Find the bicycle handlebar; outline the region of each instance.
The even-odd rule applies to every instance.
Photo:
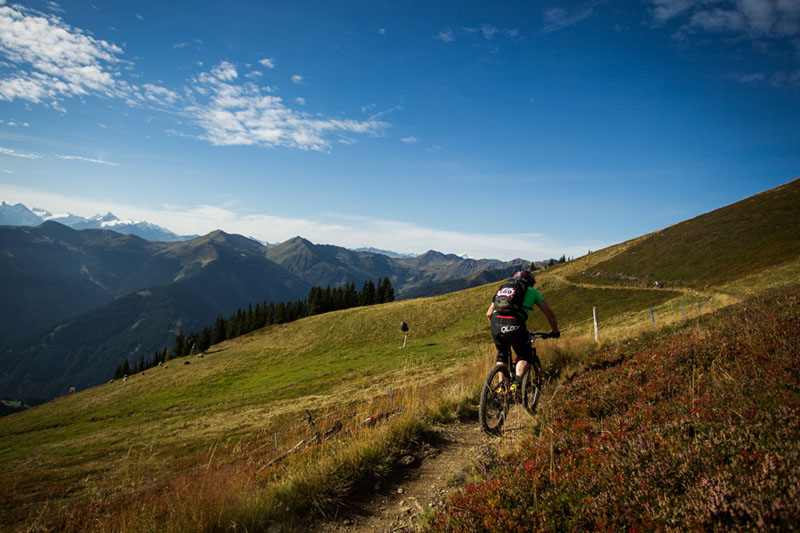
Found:
[[[560,337],[560,334],[553,334],[553,332],[530,332],[530,342],[534,342],[538,338],[545,339],[552,338],[556,338]]]

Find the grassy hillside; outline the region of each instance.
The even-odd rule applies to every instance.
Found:
[[[500,531],[741,530],[797,530],[800,524],[797,502],[800,497],[800,378],[800,285],[773,295],[730,308],[707,319],[648,336],[634,343],[598,352],[587,363],[587,369],[559,386],[533,433],[515,453],[486,465],[490,475],[465,486],[427,529],[434,532]]]
[[[652,286],[655,281],[672,285],[687,286],[696,288],[723,283],[796,259],[800,254],[800,178],[782,186],[635,240],[622,252],[602,262],[592,265],[591,269],[574,273],[573,281],[602,284],[643,285]]]

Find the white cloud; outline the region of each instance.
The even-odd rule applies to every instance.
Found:
[[[612,243],[586,242],[569,244],[558,242],[543,234],[527,233],[510,233],[498,234],[457,232],[437,229],[406,222],[335,214],[324,214],[314,217],[289,218],[262,214],[240,214],[229,204],[220,206],[210,205],[183,206],[172,205],[154,209],[61,195],[27,189],[22,187],[0,184],[0,198],[10,203],[20,202],[29,207],[38,207],[54,212],[67,212],[86,217],[110,211],[124,219],[145,220],[160,225],[180,234],[204,234],[219,229],[226,232],[250,236],[269,242],[278,242],[300,235],[316,243],[356,248],[369,245],[404,253],[422,253],[430,249],[448,253],[465,254],[477,258],[493,258],[508,260],[519,257],[531,260],[562,256],[581,256],[589,249],[599,249]]]
[[[741,83],[751,83],[760,82],[765,80],[765,75],[761,73],[746,74],[742,73],[731,73],[727,77]]]
[[[61,155],[57,155],[56,157],[63,160],[70,160],[87,162],[92,163],[118,167],[120,165],[116,163],[95,159],[79,156]]]
[[[235,80],[235,70],[231,64],[226,63],[212,69],[212,75],[204,73],[194,78],[192,87],[196,101],[186,109],[193,120],[205,131],[200,137],[216,145],[288,146],[305,150],[328,151],[331,145],[331,136],[354,134],[380,135],[387,124],[376,120],[360,121],[349,119],[327,119],[294,110],[286,106],[281,98],[270,94],[271,89],[261,87],[249,82],[238,84],[228,82]]]
[[[800,3],[796,0],[718,0],[714,1],[702,0],[649,0],[652,15],[655,23],[660,25],[675,20],[681,25],[674,36],[679,39],[686,39],[692,34],[700,32],[729,33],[753,39],[764,38],[778,39],[789,38],[797,38],[800,33]]]
[[[542,33],[551,33],[576,24],[588,18],[594,14],[595,4],[589,4],[572,11],[559,7],[546,9],[543,13],[543,24]]]
[[[31,153],[23,153],[15,151],[16,150],[0,147],[0,155],[4,155],[14,157],[26,159],[39,159],[43,157],[41,154]]]
[[[164,87],[157,86],[152,84],[145,84],[140,87],[131,87],[129,92],[128,103],[135,104],[147,103],[164,106],[169,106],[176,103],[180,100],[180,96],[175,92]]]
[[[291,81],[296,84],[302,84],[304,81],[304,77],[300,75],[292,75],[291,77]]]
[[[491,24],[483,24],[481,27],[481,31],[484,37],[488,40],[493,39],[495,35],[499,30],[495,26]]]
[[[411,144],[412,143],[417,143],[418,141],[418,139],[417,138],[413,136],[409,136],[401,139],[402,142]]]
[[[45,16],[16,5],[0,5],[0,53],[15,67],[0,79],[0,100],[12,101],[19,99],[37,103],[45,103],[60,109],[58,102],[64,98],[93,94],[112,97],[119,93],[115,77],[119,70],[121,48],[105,41],[96,39],[68,25],[56,16]]]
[[[385,35],[386,33],[386,32],[385,28],[379,28],[377,31],[377,33],[381,35]]]
[[[442,31],[437,34],[435,38],[444,42],[453,42],[454,40],[453,31],[449,28],[447,29]]]
[[[234,80],[239,76],[234,66],[230,62],[224,61],[223,62],[211,69],[211,75],[219,80],[224,81],[230,81]]]
[[[663,23],[684,12],[694,6],[697,2],[697,0],[651,0],[653,7],[653,16],[657,23]]]
[[[295,98],[296,103],[297,103],[300,105],[306,105],[306,99],[302,97],[299,97]]]
[[[260,64],[265,67],[271,69],[275,68],[274,58],[264,58],[259,61]]]

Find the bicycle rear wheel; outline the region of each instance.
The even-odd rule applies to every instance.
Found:
[[[506,393],[506,387],[510,385],[511,381],[510,373],[507,367],[497,365],[489,373],[482,388],[479,405],[479,418],[482,430],[488,434],[493,435],[499,434],[505,421],[509,406],[509,394]]]
[[[541,392],[543,378],[542,373],[541,364],[539,358],[534,353],[533,362],[523,380],[522,386],[523,390],[523,405],[530,416],[535,414],[536,408]]]

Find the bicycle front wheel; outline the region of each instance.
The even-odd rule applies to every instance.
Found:
[[[541,392],[543,378],[542,375],[541,363],[538,357],[534,355],[533,362],[530,366],[530,370],[527,372],[522,384],[523,392],[523,405],[530,416],[535,414],[536,408]]]
[[[493,435],[499,434],[505,421],[509,407],[509,395],[506,391],[512,381],[508,367],[497,365],[489,373],[482,388],[479,405],[479,418],[482,430],[488,434]]]

